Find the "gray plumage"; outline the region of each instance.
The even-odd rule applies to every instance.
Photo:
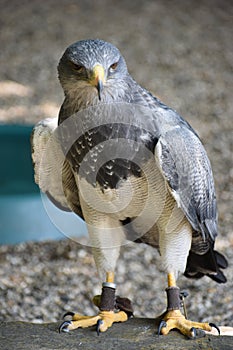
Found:
[[[199,278],[206,274],[220,283],[227,281],[220,269],[227,266],[226,259],[214,250],[214,242],[217,235],[217,217],[216,200],[212,170],[205,150],[197,134],[187,122],[174,111],[136,83],[128,72],[125,61],[118,49],[109,43],[99,40],[86,40],[75,43],[67,48],[59,63],[58,69],[59,77],[65,96],[59,115],[52,128],[45,121],[42,134],[48,133],[48,140],[58,124],[56,147],[52,147],[51,153],[60,146],[59,155],[65,154],[65,161],[62,178],[63,187],[58,190],[49,184],[57,182],[55,165],[49,161],[41,167],[41,149],[38,145],[44,142],[41,137],[41,124],[35,127],[32,143],[36,177],[36,181],[45,193],[47,192],[56,205],[72,210],[85,219],[89,225],[89,231],[94,246],[94,255],[99,272],[114,269],[119,252],[116,248],[111,254],[104,252],[104,245],[114,243],[121,244],[123,236],[154,246],[159,249],[165,271],[174,273],[183,272],[186,276]],[[134,190],[133,199],[125,210],[119,210],[114,214],[104,213],[90,207],[80,194],[80,186],[84,186],[86,193],[91,194],[92,201],[95,196],[110,198],[109,204],[118,194],[122,188],[127,200],[129,182]],[[101,65],[104,69],[104,85],[97,88],[93,82],[93,70],[96,65]],[[128,109],[128,116],[136,107],[135,120],[133,115],[128,117],[131,123],[124,120],[124,108]],[[124,154],[125,144],[118,140],[126,140],[130,152],[124,159],[118,156]],[[110,234],[104,238],[103,229],[115,227],[114,236]],[[144,233],[144,221],[151,219],[153,224]],[[103,143],[107,141],[111,157],[101,148]],[[67,121],[76,113],[81,117],[73,120],[71,129]],[[141,219],[135,219],[143,209],[145,202],[148,206]],[[75,132],[80,135],[71,146],[70,141],[74,138]],[[87,155],[89,160],[84,168],[80,168]],[[45,173],[39,180],[38,172]],[[103,160],[99,169],[99,158]],[[148,181],[150,190],[145,188]],[[108,112],[112,107],[112,114]],[[157,220],[153,221],[157,214]]]

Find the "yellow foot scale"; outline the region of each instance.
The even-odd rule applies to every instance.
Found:
[[[190,338],[196,338],[197,334],[197,329],[204,331],[211,331],[212,327],[215,327],[220,335],[220,330],[215,324],[211,323],[204,323],[194,322],[187,319],[186,310],[184,306],[184,300],[181,292],[180,294],[180,289],[176,285],[174,276],[171,272],[168,276],[168,288],[166,289],[167,297],[167,312],[163,316],[159,326],[158,332],[159,336],[161,334],[165,335],[169,333],[173,329],[178,329],[182,334],[187,336]],[[182,304],[185,312],[185,316],[181,313],[180,308]],[[183,299],[183,303],[181,303],[182,298]],[[184,292],[183,297],[185,297]]]
[[[169,333],[171,329],[177,329],[184,335],[185,335],[190,338],[196,338],[197,334],[197,329],[200,329],[204,331],[211,331],[212,327],[215,327],[218,331],[219,335],[220,334],[220,330],[219,329],[215,324],[211,323],[204,323],[194,322],[186,319],[179,309],[175,310],[171,310],[166,312],[159,326],[158,334],[160,335],[161,334],[165,335]]]
[[[72,320],[66,321],[65,321],[61,324],[59,328],[59,332],[63,331],[66,332],[79,328],[84,328],[96,325],[97,327],[97,334],[99,335],[100,332],[104,332],[105,331],[110,327],[111,327],[114,322],[123,322],[127,321],[128,317],[127,313],[123,311],[116,312],[112,311],[101,311],[95,316],[85,316],[78,314],[71,313],[69,312],[64,315],[64,317],[69,315],[72,316]]]
[[[59,332],[68,332],[75,329],[80,328],[84,328],[89,327],[95,325],[97,326],[97,333],[104,332],[115,322],[123,322],[127,321],[130,316],[132,316],[133,312],[132,306],[130,300],[126,298],[115,297],[115,292],[116,286],[113,281],[114,277],[113,273],[109,272],[107,275],[106,282],[103,283],[102,292],[101,296],[95,296],[93,300],[94,303],[100,310],[98,314],[94,316],[85,316],[71,312],[66,313],[63,317],[71,316],[71,320],[67,320],[62,323],[59,328]]]

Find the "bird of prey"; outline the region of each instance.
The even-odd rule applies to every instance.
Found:
[[[121,245],[128,239],[155,247],[159,252],[163,269],[167,277],[167,311],[160,317],[159,334],[168,334],[171,329],[177,329],[186,336],[195,338],[197,329],[210,331],[214,324],[193,322],[187,319],[182,312],[181,294],[176,282],[179,273],[184,273],[185,277],[196,278],[207,276],[219,283],[225,283],[226,279],[222,271],[228,265],[225,257],[213,248],[217,234],[217,215],[215,190],[211,166],[205,150],[197,134],[188,123],[175,111],[164,104],[144,88],[137,84],[128,72],[125,60],[118,49],[110,43],[98,39],[78,41],[67,48],[60,60],[58,67],[59,78],[65,97],[58,118],[43,120],[35,126],[32,136],[32,155],[35,172],[35,180],[39,186],[60,209],[73,211],[86,221],[93,250],[94,259],[102,281],[102,295],[93,300],[99,308],[99,313],[94,316],[85,316],[70,312],[71,320],[64,321],[60,327],[60,331],[67,331],[96,324],[98,333],[106,331],[114,322],[125,322],[132,313],[131,302],[126,298],[115,298],[116,283],[114,273]]]

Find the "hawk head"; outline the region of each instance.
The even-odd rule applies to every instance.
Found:
[[[69,46],[64,53],[59,63],[58,68],[59,79],[66,96],[73,98],[78,95],[80,99],[89,104],[95,99],[107,101],[111,99],[115,99],[127,89],[126,83],[128,74],[127,67],[124,59],[118,49],[110,43],[98,39],[94,40],[85,40],[79,41]]]

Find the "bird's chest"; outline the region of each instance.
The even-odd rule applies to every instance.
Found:
[[[111,123],[95,127],[84,132],[73,144],[67,154],[67,157],[74,171],[78,175],[80,179],[84,179],[94,187],[99,186],[102,190],[113,189],[117,189],[121,183],[133,177],[139,179],[142,175],[143,169],[145,165],[150,159],[154,159],[153,151],[156,143],[156,141],[148,132],[133,125],[127,125],[120,123]]]
[[[85,219],[89,224],[95,226],[101,225],[108,227],[105,221],[106,217],[110,218],[116,227],[119,227],[119,221],[124,226],[124,230],[129,238],[135,240],[152,230],[156,234],[153,241],[156,246],[157,238],[157,223],[164,211],[167,204],[167,186],[155,161],[151,159],[148,163],[145,163],[140,176],[129,175],[126,179],[119,180],[115,188],[108,187],[104,189],[98,182],[95,187],[84,177],[76,176],[76,181],[78,184],[80,201]]]

